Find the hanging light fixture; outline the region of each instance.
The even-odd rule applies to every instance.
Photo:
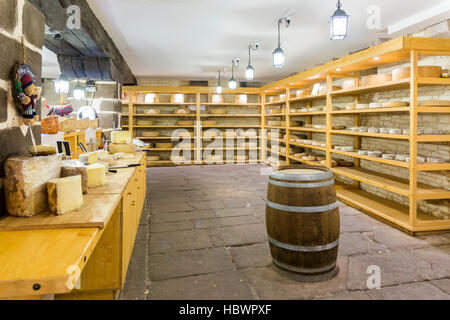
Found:
[[[218,94],[222,94],[221,78],[221,71],[219,68],[218,84],[216,89],[216,93]]]
[[[69,92],[69,81],[68,77],[64,74],[61,74],[59,78],[60,79],[55,80],[54,84],[55,86],[55,92],[58,94],[68,94]]]
[[[85,91],[91,93],[95,93],[96,91],[96,86],[95,81],[91,80],[89,80],[86,82],[86,86]]]
[[[230,90],[235,90],[237,88],[238,84],[237,80],[234,77],[234,69],[235,65],[237,68],[239,65],[239,59],[234,59],[236,60],[232,60],[232,77],[229,81],[228,85]]]
[[[349,17],[344,10],[341,9],[342,5],[340,1],[341,0],[338,0],[337,7],[338,9],[336,10],[331,18],[330,23],[331,30],[330,32],[330,36],[331,40],[342,40],[346,38],[348,31],[348,23]]]
[[[56,93],[61,95],[64,94],[68,94],[69,92],[69,79],[62,71],[58,79],[54,81],[55,91]],[[63,56],[64,50],[64,42],[62,38],[61,34],[58,33],[54,35],[54,39],[58,41],[60,41],[59,54]]]
[[[275,68],[283,68],[285,65],[285,55],[282,49],[281,48],[281,38],[280,31],[281,25],[285,20],[286,24],[286,28],[288,28],[291,22],[291,18],[286,17],[284,18],[279,19],[278,24],[278,46],[273,53],[273,64]]]
[[[78,83],[75,87],[73,91],[73,95],[75,100],[83,100],[85,97],[85,88],[81,86],[79,82]]]
[[[252,65],[251,64],[251,50],[258,50],[259,46],[259,44],[255,44],[255,46],[249,45],[249,64],[245,72],[246,81],[247,80],[251,81],[254,80],[254,69]]]

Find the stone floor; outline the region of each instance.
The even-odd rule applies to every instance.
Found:
[[[323,283],[299,283],[283,278],[275,272],[272,266],[265,228],[265,197],[268,176],[260,174],[264,165],[239,165],[234,166],[181,167],[177,168],[153,168],[148,170],[148,200],[143,213],[125,288],[121,294],[121,299],[173,299],[177,300],[230,299],[443,299],[450,300],[450,234],[424,236],[416,238],[411,237],[341,203],[341,237],[338,263],[340,270],[338,277]],[[382,289],[368,290],[367,281],[370,276],[367,272],[369,266],[380,266]]]

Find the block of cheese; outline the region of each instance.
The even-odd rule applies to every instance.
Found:
[[[68,133],[76,131],[76,121],[78,121],[74,118],[59,118],[59,129],[61,132]]]
[[[115,131],[111,132],[111,140],[113,144],[131,144],[132,142],[132,136],[130,131]]]
[[[62,178],[80,175],[81,176],[82,184],[82,190],[83,194],[87,194],[88,192],[88,173],[87,166],[83,163],[81,161],[75,160],[68,160],[66,161],[62,161],[61,170],[61,176]]]
[[[109,147],[109,151],[111,154],[120,153],[130,153],[135,154],[136,152],[136,145],[134,144],[110,144]]]
[[[95,163],[87,166],[88,174],[88,186],[91,187],[95,187],[102,186],[106,184],[106,168],[104,164],[100,163]]]
[[[76,123],[77,125],[77,130],[85,130],[89,128],[90,121],[89,118],[84,118],[82,119],[78,119]]]
[[[6,204],[7,211],[12,215],[22,217],[30,217],[47,209],[47,192],[46,183],[51,180],[60,177],[62,155],[50,155],[52,156],[34,157],[15,157],[7,159],[5,165],[5,177],[4,184]]]
[[[79,209],[83,206],[84,203],[82,191],[82,179],[80,175],[67,177],[51,180],[47,182],[48,200],[49,210],[54,214],[59,215],[63,215]]]
[[[56,147],[52,146],[47,146],[39,145],[37,146],[30,146],[29,150],[31,154],[40,156],[53,155],[57,153],[56,151]]]
[[[80,155],[79,158],[79,160],[83,163],[87,165],[90,164],[94,163],[98,161],[98,153],[96,152],[88,152],[90,153],[85,153]]]
[[[97,118],[98,119],[90,120],[89,121],[89,127],[93,129],[95,129],[99,128],[99,119]]]

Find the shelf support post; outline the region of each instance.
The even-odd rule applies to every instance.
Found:
[[[327,74],[327,84],[326,107],[326,158],[327,166],[328,168],[332,168],[332,137],[331,133],[332,129],[332,114],[333,104],[331,92],[332,92],[333,82],[333,78],[331,74]]]
[[[410,175],[409,214],[409,219],[410,225],[414,228],[417,222],[417,171],[418,139],[417,135],[418,127],[418,114],[417,110],[418,96],[418,52],[415,50],[411,50],[410,57],[410,129],[410,171]]]
[[[291,160],[290,157],[290,117],[290,108],[291,90],[288,86],[286,89],[286,128],[285,132],[286,138],[285,137],[286,155],[286,164],[289,165]]]

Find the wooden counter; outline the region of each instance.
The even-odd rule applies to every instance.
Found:
[[[146,153],[138,153],[134,160],[118,161],[117,165],[141,163],[139,168],[119,169],[118,174],[108,174],[106,186],[89,189],[89,194],[85,196],[85,204],[82,209],[60,217],[50,215],[47,211],[30,218],[20,218],[8,216],[0,218],[0,299],[39,299],[44,295],[55,295],[55,299],[115,299],[118,293],[123,287],[137,232],[146,194]]]

